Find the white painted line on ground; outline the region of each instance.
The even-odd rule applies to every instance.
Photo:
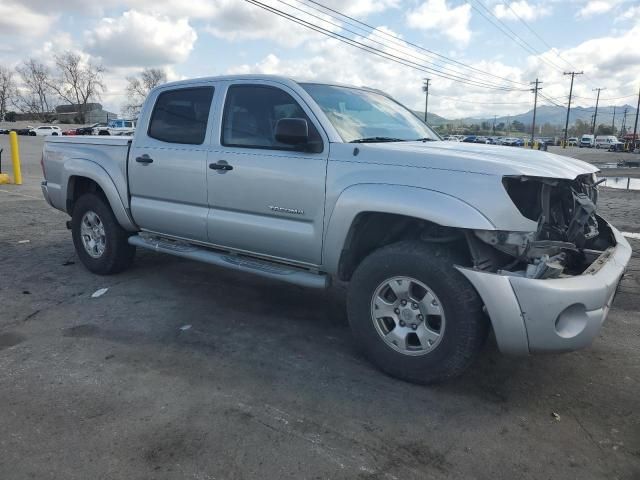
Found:
[[[640,239],[640,233],[632,232],[622,232],[622,235],[628,238],[639,239]]]
[[[38,197],[29,195],[17,192],[9,191],[1,189],[0,188],[0,192],[17,195],[33,199],[37,199],[39,200],[42,198]]]

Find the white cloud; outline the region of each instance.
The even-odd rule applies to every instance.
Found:
[[[467,3],[454,7],[450,7],[445,0],[427,0],[418,7],[407,14],[407,22],[409,27],[423,30],[441,32],[455,42],[461,45],[466,45],[469,41],[471,37],[471,31],[469,27],[469,22],[471,18],[471,5]]]
[[[517,20],[518,17],[526,21],[532,21],[540,17],[548,16],[551,12],[551,8],[544,4],[531,4],[525,0],[518,1],[504,4],[496,4],[493,9],[495,15],[500,19],[513,20]]]
[[[590,0],[585,6],[580,8],[576,14],[576,18],[587,18],[608,12],[614,8],[621,1],[617,0]]]
[[[640,22],[640,5],[633,7],[631,7],[622,12],[622,14],[617,17],[616,20],[617,21],[631,20],[635,20]]]
[[[23,35],[28,36],[39,36],[45,34],[56,20],[58,15],[44,14],[30,9],[21,2],[16,2],[3,0],[0,3],[0,36],[9,36],[14,35],[19,36]]]
[[[116,66],[154,66],[170,64],[186,61],[198,36],[186,18],[173,19],[169,17],[139,12],[135,10],[130,10],[115,18],[103,18],[93,30],[86,32],[87,49],[91,54],[101,57],[106,64]]]

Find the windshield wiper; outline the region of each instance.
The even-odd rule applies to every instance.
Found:
[[[373,137],[369,137],[352,140],[350,143],[368,143],[389,142],[402,142],[408,140],[398,138],[390,137],[377,136]]]
[[[437,140],[432,138],[426,137],[422,138],[419,138],[414,141],[420,141],[424,142],[431,141],[435,141]]]

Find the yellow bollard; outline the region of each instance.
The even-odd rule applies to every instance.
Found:
[[[18,185],[22,185],[22,180],[20,164],[19,151],[19,147],[18,142],[17,135],[15,131],[11,131],[9,135],[10,139],[11,154],[13,167],[14,179],[14,184]]]

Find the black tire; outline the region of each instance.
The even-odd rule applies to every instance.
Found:
[[[455,251],[443,246],[414,241],[403,241],[376,250],[361,262],[352,277],[348,292],[348,318],[355,340],[367,358],[385,373],[413,383],[428,384],[443,381],[460,375],[472,362],[484,345],[489,329],[489,322],[482,310],[483,303],[473,287],[462,274],[452,266],[464,261]],[[397,352],[384,341],[374,325],[371,313],[372,298],[377,288],[386,280],[398,276],[411,277],[427,285],[439,299],[446,318],[446,325],[440,343],[432,350],[417,357]]]
[[[129,234],[118,223],[107,201],[103,196],[92,193],[81,195],[74,207],[71,221],[73,242],[78,256],[87,269],[94,273],[101,275],[115,274],[124,270],[131,265],[135,254],[135,247],[128,243]],[[81,225],[84,214],[90,211],[96,212],[104,228],[105,246],[104,251],[99,258],[92,257],[85,248],[81,236]]]

